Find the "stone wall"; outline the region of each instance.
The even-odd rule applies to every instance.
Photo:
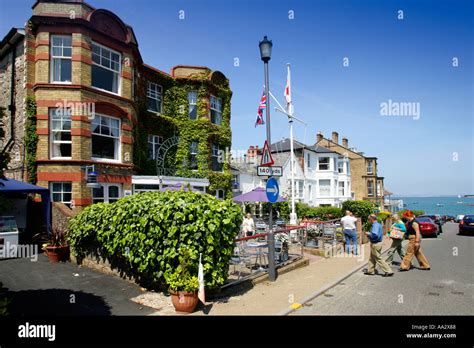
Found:
[[[24,138],[24,134],[26,119],[26,74],[25,45],[25,40],[21,40],[16,47],[15,72],[15,86],[14,90],[15,96],[16,112],[13,116],[14,128],[14,142],[13,146],[10,150],[11,160],[8,165],[8,169],[5,173],[7,177],[22,180],[25,174],[24,161],[25,153]],[[5,108],[5,116],[3,120],[5,133],[5,137],[0,147],[3,148],[11,137],[10,123],[13,119],[9,109],[11,94],[12,55],[11,51],[0,60],[0,107]]]

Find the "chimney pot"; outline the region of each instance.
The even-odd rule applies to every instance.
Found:
[[[348,148],[348,140],[345,136],[343,139],[342,137],[342,145],[347,148]]]
[[[338,136],[339,136],[337,132],[333,131],[335,132],[332,132],[332,141],[337,144],[338,144]]]

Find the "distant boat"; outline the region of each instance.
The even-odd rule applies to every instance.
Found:
[[[458,198],[461,198],[463,196],[459,195],[458,194]]]
[[[438,203],[437,202],[436,206],[444,206],[444,204]]]
[[[459,204],[464,204],[464,202],[458,201],[458,202],[455,203]]]

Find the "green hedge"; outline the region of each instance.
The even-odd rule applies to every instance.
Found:
[[[97,255],[110,261],[113,267],[152,287],[163,287],[165,282],[180,265],[179,252],[182,248],[188,249],[193,257],[189,269],[197,274],[200,252],[204,269],[206,287],[215,288],[223,284],[227,277],[230,258],[233,252],[234,241],[242,221],[242,213],[240,207],[229,200],[221,201],[211,195],[180,191],[176,192],[168,191],[166,192],[147,192],[125,197],[112,204],[98,203],[88,207],[70,221],[68,239],[73,253],[80,259],[89,254]]]

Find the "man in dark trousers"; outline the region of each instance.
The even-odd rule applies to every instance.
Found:
[[[389,265],[382,259],[381,255],[383,235],[382,226],[377,220],[376,214],[372,214],[369,216],[369,220],[372,224],[371,232],[365,232],[370,241],[370,245],[371,251],[368,263],[368,268],[365,274],[368,275],[375,275],[375,270],[376,264],[385,272],[382,276],[386,277],[393,276],[393,272]]]

